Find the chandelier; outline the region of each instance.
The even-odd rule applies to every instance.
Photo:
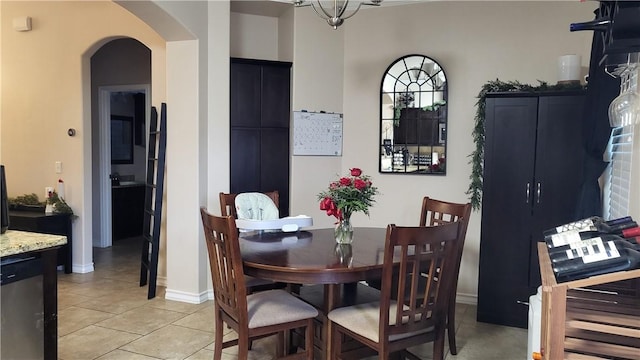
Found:
[[[336,0],[331,1],[311,0],[293,0],[293,4],[297,7],[311,6],[317,15],[321,18],[327,21],[327,23],[335,29],[342,25],[345,20],[355,15],[362,5],[379,6],[383,0],[358,1],[358,6],[347,14],[346,13],[350,0],[344,0],[340,1]]]

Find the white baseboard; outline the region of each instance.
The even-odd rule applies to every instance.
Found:
[[[94,263],[92,262],[88,264],[72,264],[72,272],[75,273],[89,273],[94,271]]]
[[[192,304],[199,304],[213,298],[213,294],[211,290],[208,290],[198,294],[196,293],[189,293],[181,291],[176,290],[166,289],[165,294],[165,299],[175,301],[184,302]]]
[[[476,305],[477,307],[477,294],[471,294],[457,293],[456,298],[456,302],[459,303],[471,305]]]

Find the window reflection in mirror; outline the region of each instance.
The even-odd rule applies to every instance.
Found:
[[[380,155],[379,172],[384,173],[431,174],[445,175],[446,170],[447,98],[447,83],[445,74],[441,66],[434,60],[422,55],[408,55],[397,60],[389,66],[383,76],[381,87],[381,108]]]

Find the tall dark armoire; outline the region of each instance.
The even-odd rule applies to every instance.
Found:
[[[291,111],[290,104],[290,95],[291,63],[271,61],[231,58],[230,89],[230,192],[235,193],[258,191],[262,192],[278,190],[280,217],[289,216],[289,132]]]
[[[534,294],[541,282],[540,278],[536,245],[542,238],[543,230],[572,221],[580,191],[584,153],[582,134],[584,93],[580,90],[552,93],[489,93],[486,98],[485,127],[485,148],[477,319],[477,321],[527,328],[528,309],[527,304],[530,295]]]

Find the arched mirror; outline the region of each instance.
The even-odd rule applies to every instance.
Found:
[[[382,79],[381,88],[381,103],[380,152],[379,172],[384,173],[421,174],[446,174],[447,100],[447,80],[443,69],[435,60],[422,55],[408,55],[397,60],[388,67]]]

